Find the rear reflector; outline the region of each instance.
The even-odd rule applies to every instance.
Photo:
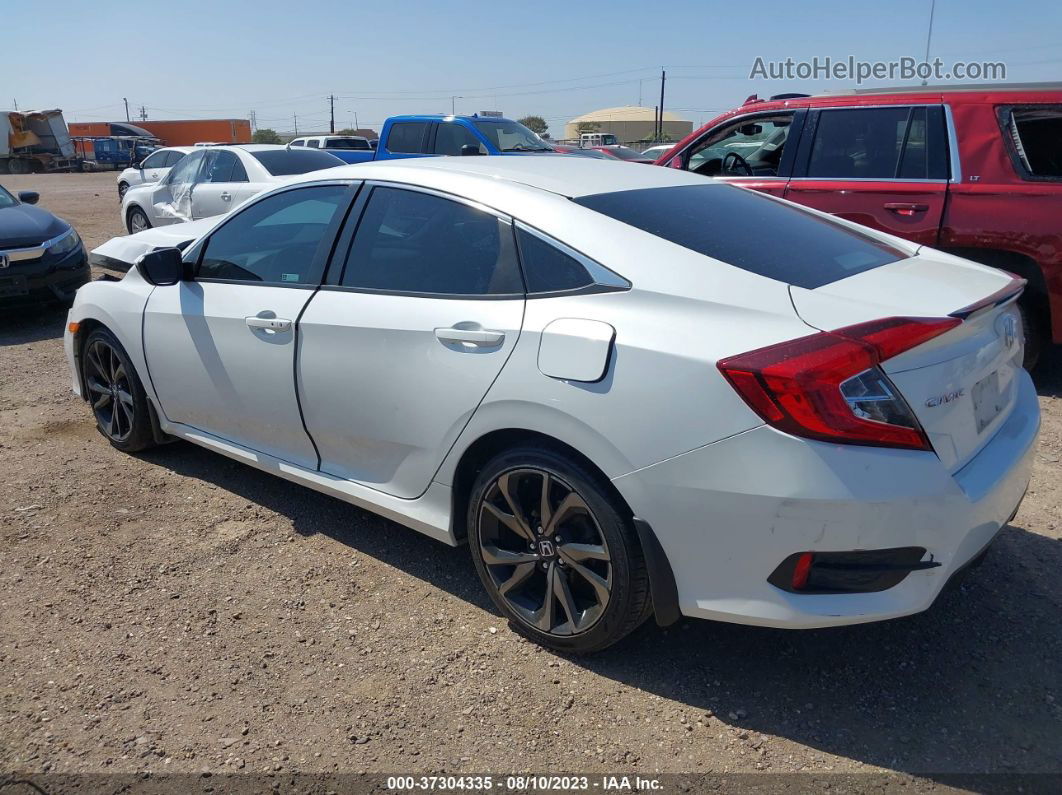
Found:
[[[717,367],[751,408],[772,426],[793,435],[830,442],[931,450],[927,437],[907,403],[878,366],[882,362],[950,330],[962,322],[956,318],[909,318],[893,317],[850,326],[828,332],[821,332],[720,360]]]

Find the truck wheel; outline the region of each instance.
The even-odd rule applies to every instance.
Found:
[[[3,158],[5,159],[0,159],[0,174],[5,174],[9,173],[8,158]]]
[[[10,174],[21,175],[30,173],[31,169],[29,162],[20,158],[13,158],[8,161]]]

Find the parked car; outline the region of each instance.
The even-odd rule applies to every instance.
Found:
[[[194,151],[194,147],[165,147],[157,150],[146,157],[139,165],[125,169],[118,175],[117,182],[119,199],[122,200],[129,188],[147,184],[157,183],[169,173],[170,169],[182,160],[184,156]]]
[[[363,162],[364,157],[351,156],[350,152],[370,152],[374,149],[367,138],[359,136],[345,135],[329,135],[325,136],[310,136],[295,138],[290,143],[290,147],[304,147],[325,150],[347,162]]]
[[[294,175],[342,165],[343,161],[328,152],[287,148],[283,146],[259,144],[192,148],[158,184],[130,188],[122,199],[121,214],[123,225],[131,233],[158,226],[223,214],[238,206],[261,190]]]
[[[669,143],[667,144],[662,144],[654,145],[642,150],[641,155],[642,157],[651,159],[655,162],[659,157],[674,149],[674,143]]]
[[[621,145],[593,146],[593,151],[598,151],[614,159],[632,162],[650,164],[654,162],[653,158],[644,156],[640,153],[632,148]]]
[[[371,160],[401,159],[440,155],[518,155],[551,153],[555,150],[550,144],[519,122],[499,117],[420,115],[393,116],[385,121],[378,144],[370,151],[346,151],[343,156],[347,162],[365,162]]]
[[[601,146],[610,146],[619,144],[618,138],[615,134],[605,133],[581,133],[579,140],[579,144],[581,148],[591,148]]]
[[[1020,304],[1026,337],[1027,366],[1034,366],[1046,344],[1062,342],[1062,166],[1062,89],[1057,84],[993,85],[983,86],[913,87],[898,89],[868,89],[810,97],[792,94],[769,102],[752,97],[745,104],[714,119],[658,160],[659,164],[693,171],[769,193],[1016,274],[1029,282]]]
[[[90,272],[84,247],[78,233],[68,223],[36,205],[39,199],[38,192],[22,191],[16,197],[0,185],[0,306],[61,302],[70,303],[77,289],[89,280]]]
[[[654,611],[662,624],[687,616],[792,628],[871,622],[925,610],[952,576],[978,558],[1015,512],[1028,485],[1039,421],[1038,400],[1022,358],[1015,303],[1024,282],[1007,274],[769,197],[673,170],[627,168],[575,157],[447,159],[346,167],[310,174],[257,196],[238,210],[196,229],[188,245],[145,253],[122,281],[84,286],[69,314],[64,342],[75,390],[90,402],[100,432],[119,450],[134,452],[174,436],[379,513],[452,545],[468,542],[481,580],[498,608],[519,631],[550,647],[583,653],[613,644]],[[120,256],[123,240],[101,246]]]

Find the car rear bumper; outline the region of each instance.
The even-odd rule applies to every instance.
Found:
[[[39,304],[58,301],[68,303],[72,300],[77,289],[90,280],[90,270],[83,245],[63,257],[55,259],[45,256],[36,261],[16,263],[0,272],[0,305],[7,307]]]
[[[1023,372],[1013,413],[981,452],[960,470],[950,474],[933,453],[808,442],[762,426],[617,478],[613,481],[638,516],[652,527],[674,572],[680,612],[688,616],[775,627],[808,628],[876,621],[920,612],[931,605],[950,578],[980,554],[1014,514],[1028,485],[1039,422],[1039,407],[1031,379]],[[792,593],[770,584],[767,579],[783,560],[796,553],[891,549],[899,547],[925,547],[924,559],[941,565],[908,573],[896,586],[870,593]]]

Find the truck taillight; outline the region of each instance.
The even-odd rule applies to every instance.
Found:
[[[818,333],[719,360],[718,368],[752,409],[775,428],[797,436],[829,442],[929,450],[933,449],[909,406],[878,364],[948,331],[962,322],[956,318],[926,318],[892,317]]]

